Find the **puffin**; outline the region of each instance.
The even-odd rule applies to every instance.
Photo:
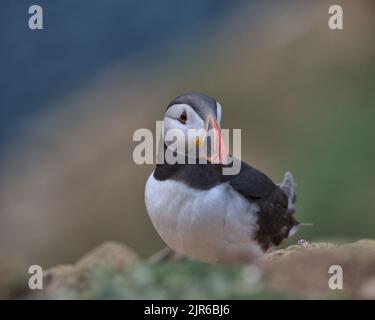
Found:
[[[185,161],[172,163],[161,161],[149,177],[145,186],[145,204],[150,219],[158,234],[168,247],[181,256],[191,257],[209,263],[251,262],[271,250],[296,232],[299,222],[294,218],[296,197],[294,180],[291,172],[286,172],[281,183],[277,185],[265,174],[246,163],[227,154],[224,142],[220,133],[222,112],[222,106],[214,99],[202,93],[188,93],[176,97],[167,105],[163,121],[163,137],[170,130],[178,129],[183,132],[185,147]],[[223,174],[223,168],[230,166],[229,161],[240,161],[240,171],[232,175]],[[200,141],[201,137],[194,137],[188,134],[189,128],[202,132],[214,131],[214,135],[204,137],[206,141]],[[207,161],[200,161],[200,152],[196,153],[195,162],[187,151],[201,147],[208,151],[204,155]],[[173,144],[165,139],[160,138],[159,152],[166,154]]]

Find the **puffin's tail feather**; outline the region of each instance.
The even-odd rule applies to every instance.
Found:
[[[293,175],[288,171],[287,171],[284,176],[283,180],[278,186],[284,191],[288,198],[288,213],[293,214],[295,211],[295,204],[296,200],[295,185]]]

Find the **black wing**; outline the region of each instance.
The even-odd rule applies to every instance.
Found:
[[[241,170],[237,175],[229,176],[229,182],[232,187],[246,198],[250,200],[267,198],[277,187],[272,181],[272,180],[260,171],[241,161]]]

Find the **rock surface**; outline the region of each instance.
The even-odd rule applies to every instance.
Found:
[[[315,243],[304,246],[293,245],[283,250],[277,250],[265,256],[256,263],[262,271],[264,284],[271,290],[294,293],[302,297],[307,297],[318,298],[322,296],[339,295],[343,297],[373,299],[375,299],[375,240],[361,240],[357,242],[339,245],[331,243]],[[329,272],[329,268],[334,265],[341,266],[343,275],[343,290],[334,290],[330,289],[328,283],[333,274]]]
[[[45,272],[45,281],[47,288],[47,290],[52,291],[56,290],[62,287],[68,287],[83,288],[85,285],[86,276],[95,269],[104,265],[109,268],[114,272],[120,272],[135,263],[138,259],[137,254],[130,248],[122,244],[115,242],[106,242],[84,255],[75,265],[62,265],[51,268]]]
[[[57,266],[47,271],[46,276],[48,292],[53,294],[64,288],[68,288],[74,292],[73,298],[142,298],[144,294],[155,291],[155,298],[174,298],[190,298],[200,292],[208,291],[198,298],[226,297],[233,298],[279,298],[354,298],[375,299],[375,240],[363,240],[345,244],[323,243],[310,243],[301,240],[295,245],[268,253],[251,266],[240,267],[228,266],[223,267],[197,263],[187,260],[159,263],[147,261],[139,261],[136,254],[129,248],[121,244],[109,242],[98,247],[83,257],[74,265]],[[343,269],[343,290],[331,290],[328,285],[331,275],[328,269],[335,264]],[[107,271],[94,273],[104,265]],[[186,291],[179,290],[186,285]]]

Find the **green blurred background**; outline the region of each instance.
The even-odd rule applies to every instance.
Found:
[[[172,98],[184,92],[197,91],[215,97],[223,107],[223,128],[242,128],[242,159],[268,174],[275,182],[279,182],[286,170],[292,171],[297,182],[298,199],[296,216],[299,221],[314,223],[313,227],[303,228],[289,241],[326,239],[345,240],[375,237],[375,175],[374,127],[375,111],[375,4],[371,1],[334,1],[344,8],[344,30],[333,31],[328,28],[328,1],[322,1],[212,1],[101,1],[79,1],[39,1],[45,12],[45,30],[31,32],[27,27],[29,1],[4,1],[1,5],[1,79],[0,238],[0,257],[11,257],[47,267],[57,264],[73,262],[90,249],[107,240],[122,241],[146,257],[164,246],[148,219],[144,204],[144,184],[154,167],[134,165],[132,133],[139,128],[155,129],[155,120],[161,120],[165,107]]]

